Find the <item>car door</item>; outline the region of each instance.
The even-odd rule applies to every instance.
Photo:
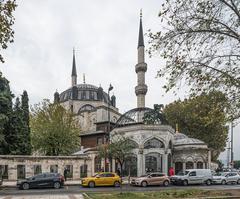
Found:
[[[44,186],[47,187],[52,187],[54,182],[54,179],[56,174],[54,173],[47,173],[43,181],[44,182]]]
[[[188,183],[191,184],[195,184],[200,183],[197,181],[199,181],[197,176],[196,171],[191,171],[189,174],[189,179]]]
[[[105,185],[106,181],[106,175],[104,174],[99,174],[98,176],[97,174],[95,181],[95,185],[100,186]]]
[[[113,185],[114,183],[115,177],[114,179],[115,175],[111,173],[107,173],[106,175],[105,182],[106,185]]]
[[[231,181],[235,183],[238,181],[238,176],[236,172],[232,172],[234,173],[231,173]]]

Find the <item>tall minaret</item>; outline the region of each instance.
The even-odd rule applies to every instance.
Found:
[[[73,48],[73,55],[72,70],[72,76],[71,74],[72,80],[72,87],[77,85],[77,75],[76,68],[75,55],[75,51]]]
[[[138,46],[137,51],[138,49],[138,62],[135,67],[135,70],[137,74],[137,86],[135,87],[135,91],[137,98],[137,106],[138,108],[143,107],[145,107],[145,96],[147,92],[148,89],[146,84],[145,83],[145,73],[147,70],[147,65],[145,62],[145,58],[144,41],[142,23],[142,11],[140,11],[140,20],[139,33],[138,42]]]

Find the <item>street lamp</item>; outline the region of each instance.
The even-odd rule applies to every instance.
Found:
[[[110,83],[108,90],[108,133],[110,133],[110,95],[109,95],[111,90],[113,90],[113,87]]]
[[[108,107],[107,111],[108,117],[108,124],[107,131],[106,140],[105,138],[106,143],[106,145],[109,140],[110,126],[110,95],[109,95],[111,90],[113,90],[113,87],[110,83],[108,90],[108,101],[107,99]],[[106,167],[105,169],[106,165],[106,154],[105,157],[104,163],[105,165],[104,169],[106,172]]]

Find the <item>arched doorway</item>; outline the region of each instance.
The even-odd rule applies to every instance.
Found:
[[[101,170],[101,157],[100,159],[97,155],[94,160],[94,168],[95,172],[100,172]]]
[[[128,157],[127,158],[123,166],[123,176],[129,176],[133,177],[137,176],[137,157],[134,155],[132,155]]]
[[[183,163],[181,162],[175,162],[175,172],[176,174],[181,171],[183,170]]]
[[[203,169],[203,162],[198,161],[197,164],[197,169]]]
[[[145,155],[145,171],[146,173],[151,172],[162,172],[162,156],[158,153],[152,153]]]

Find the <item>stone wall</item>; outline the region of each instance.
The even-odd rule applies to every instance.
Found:
[[[86,155],[82,156],[28,156],[6,155],[0,155],[0,166],[1,168],[6,167],[5,165],[7,165],[7,178],[9,180],[17,180],[18,178],[20,168],[19,170],[20,165],[23,165],[25,169],[25,177],[29,177],[34,175],[34,167],[37,165],[41,165],[41,171],[42,173],[46,172],[50,172],[50,169],[51,165],[57,165],[58,169],[58,171],[56,172],[63,174],[64,169],[67,165],[71,165],[72,169],[72,178],[70,179],[75,180],[80,179],[80,167],[84,165],[87,165],[86,175],[90,177],[93,173],[92,172],[92,168],[91,159],[87,156]]]

